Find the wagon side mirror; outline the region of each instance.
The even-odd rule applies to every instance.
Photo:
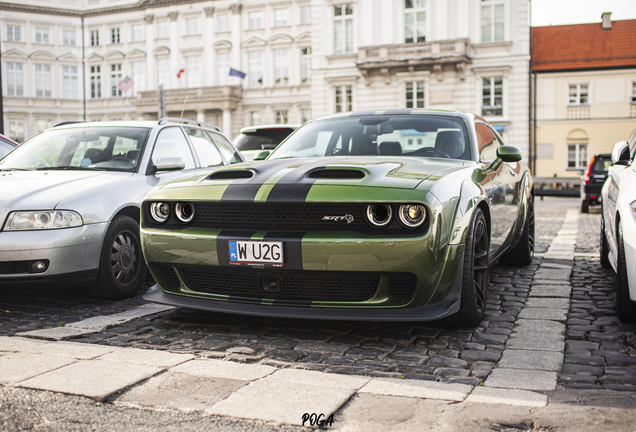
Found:
[[[259,152],[254,156],[253,160],[263,160],[267,158],[271,153],[271,150],[263,150]]]
[[[185,169],[185,164],[182,158],[178,157],[165,157],[163,158],[159,158],[156,165],[152,164],[152,161],[148,169],[147,174],[152,175],[160,171],[174,171],[181,170]]]
[[[618,165],[628,165],[629,161],[629,146],[627,141],[621,141],[616,143],[612,152],[611,157],[613,164]]]

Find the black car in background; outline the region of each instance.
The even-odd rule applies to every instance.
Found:
[[[589,213],[589,205],[598,205],[602,203],[601,190],[605,181],[608,176],[608,170],[612,165],[611,154],[601,154],[593,157],[590,162],[583,179],[583,183],[581,193],[581,213]]]

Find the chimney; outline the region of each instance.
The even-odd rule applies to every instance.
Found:
[[[611,17],[611,12],[605,12],[601,14],[602,22],[602,26],[603,30],[611,30],[612,26]]]

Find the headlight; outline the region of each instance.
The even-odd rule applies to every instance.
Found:
[[[426,210],[423,205],[415,204],[406,204],[400,206],[398,214],[399,219],[403,226],[407,228],[417,228],[421,226],[426,220]]]
[[[177,203],[175,207],[175,213],[178,220],[183,223],[189,223],[193,219],[195,212],[194,205],[190,203]]]
[[[379,228],[387,226],[391,222],[392,214],[392,209],[390,205],[382,204],[376,205],[368,205],[366,212],[366,217],[369,223],[373,226]]]
[[[54,229],[74,227],[83,225],[83,219],[79,214],[73,211],[51,210],[53,211],[23,211],[10,213],[4,231],[15,230],[27,230]]]
[[[150,214],[154,221],[158,223],[163,223],[168,219],[170,212],[170,207],[168,203],[162,202],[153,202],[150,207]]]

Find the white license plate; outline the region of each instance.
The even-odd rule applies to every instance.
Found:
[[[229,240],[230,265],[231,264],[264,265],[262,264],[282,266],[284,261],[283,258],[283,241],[255,241]]]

